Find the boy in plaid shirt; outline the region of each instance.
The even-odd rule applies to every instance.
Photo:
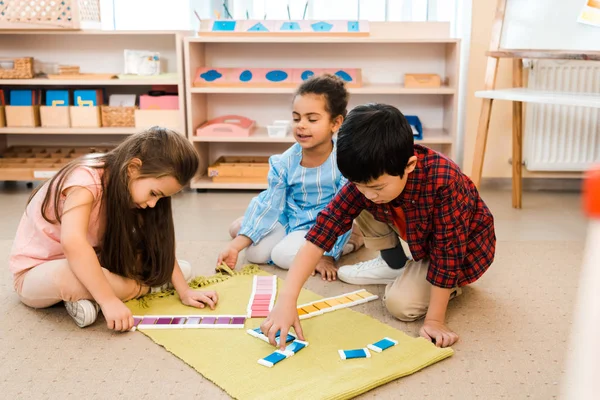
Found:
[[[444,324],[448,301],[461,293],[461,287],[477,280],[491,264],[494,258],[496,240],[492,216],[471,180],[461,172],[457,165],[439,153],[414,143],[412,129],[400,111],[391,105],[369,104],[356,107],[349,114],[338,133],[338,168],[349,181],[319,215],[315,224],[306,236],[307,241],[296,256],[274,309],[260,327],[275,346],[275,334],[279,329],[284,338],[292,325],[300,339],[304,339],[296,308],[299,292],[324,252],[330,250],[339,236],[350,230],[355,219],[364,234],[366,247],[381,251],[381,256],[373,260],[339,268],[338,275],[341,280],[355,284],[387,284],[383,301],[388,311],[402,321],[412,321],[426,316],[420,335],[443,347],[451,346],[459,337]]]

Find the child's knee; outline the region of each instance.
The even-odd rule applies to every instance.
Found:
[[[386,308],[391,315],[400,320],[406,322],[411,322],[424,317],[427,311],[427,305],[422,302],[419,298],[406,293],[396,293],[392,292],[385,295],[384,302]]]
[[[273,250],[271,254],[271,258],[274,264],[280,268],[287,270],[291,268],[295,255],[283,246],[276,246]]]
[[[251,263],[260,264],[264,264],[268,263],[271,259],[270,249],[265,246],[255,245],[251,245],[246,249],[245,254],[247,261]]]

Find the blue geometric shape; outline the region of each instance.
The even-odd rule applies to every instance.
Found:
[[[251,80],[253,76],[251,71],[250,70],[246,70],[242,72],[239,77],[240,81],[245,82],[247,82]]]
[[[302,29],[301,28],[298,22],[284,22],[281,27],[280,30],[283,31],[299,31]]]
[[[311,24],[313,31],[318,32],[329,32],[333,27],[333,25],[329,23],[322,21]]]
[[[338,71],[334,74],[343,80],[347,82],[351,82],[352,81],[352,77],[346,72],[342,70]]]
[[[10,106],[33,106],[33,94],[32,90],[10,90]]]
[[[313,71],[309,70],[305,70],[301,75],[301,79],[304,80],[306,80],[315,75]]]
[[[46,106],[52,106],[53,102],[57,101],[59,106],[69,106],[69,90],[46,90]]]
[[[348,32],[359,32],[359,21],[348,21],[347,26]]]
[[[288,74],[284,71],[280,70],[275,70],[271,71],[266,74],[266,78],[270,81],[275,82],[279,82],[283,81],[288,78]]]
[[[212,82],[222,77],[223,75],[217,71],[213,69],[210,70],[205,72],[200,75],[201,78],[208,82]]]
[[[215,21],[213,24],[212,31],[235,31],[236,21]]]
[[[262,23],[258,23],[248,29],[248,31],[261,32],[267,32],[269,31]]]

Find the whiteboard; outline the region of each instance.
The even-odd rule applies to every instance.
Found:
[[[577,50],[600,51],[600,27],[592,26],[577,22],[579,15],[588,0],[506,0],[507,2],[500,47],[506,49],[563,50]]]

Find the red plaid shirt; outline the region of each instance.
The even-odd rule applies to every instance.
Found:
[[[475,281],[487,270],[494,258],[496,240],[492,215],[480,196],[472,181],[462,173],[457,165],[439,153],[419,145],[415,145],[415,154],[418,160],[415,170],[408,176],[405,188],[401,194],[391,202],[386,204],[375,204],[364,197],[352,182],[347,183],[325,209],[318,215],[316,223],[306,236],[307,240],[328,252],[332,248],[338,237],[352,228],[353,219],[366,209],[377,220],[394,226],[393,211],[392,207],[401,207],[405,212],[407,227],[407,242],[414,259],[418,260],[429,258],[430,264],[426,279],[433,285],[444,288],[466,285]]]

